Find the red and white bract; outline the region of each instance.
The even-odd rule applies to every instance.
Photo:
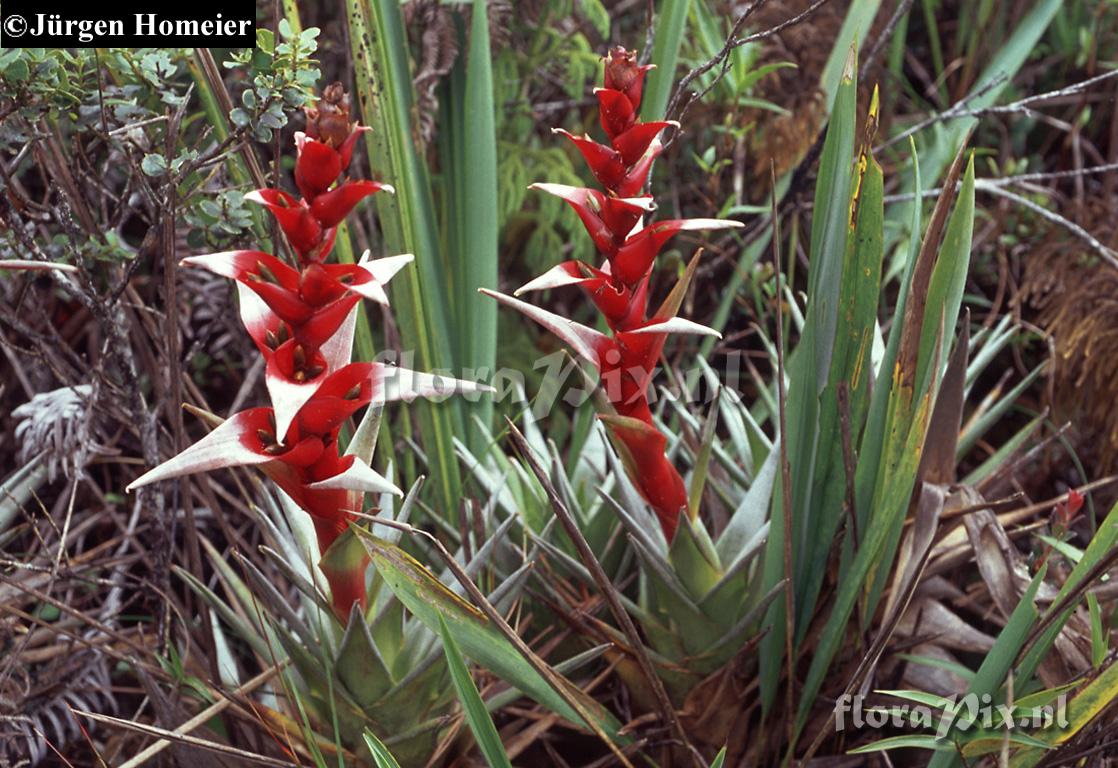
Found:
[[[128,485],[127,491],[153,483],[181,476],[223,468],[260,465],[277,459],[259,448],[259,441],[256,437],[257,430],[269,428],[270,408],[256,408],[237,413],[201,439],[177,455],[145,473]]]

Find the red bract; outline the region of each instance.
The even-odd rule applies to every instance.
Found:
[[[648,316],[648,282],[658,252],[679,231],[707,230],[741,226],[738,222],[714,219],[664,220],[645,225],[643,219],[657,208],[651,195],[644,193],[649,173],[662,148],[658,135],[665,127],[678,125],[669,121],[641,122],[638,116],[644,80],[650,66],[637,65],[636,54],[615,46],[604,62],[604,88],[596,89],[600,124],[608,139],[608,145],[555,128],[572,141],[605,191],[544,183],[531,185],[536,189],[556,195],[572,205],[605,262],[597,267],[575,261],[562,263],[520,288],[516,294],[577,284],[604,317],[612,333],[608,335],[512,297],[490,291],[483,291],[548,328],[599,370],[603,389],[614,413],[602,415],[631,478],[657,516],[667,539],[671,540],[689,503],[682,479],[665,454],[666,438],[655,426],[647,394],[668,333],[718,334],[713,330],[675,316],[692,273],[693,265],[658,311]]]
[[[307,133],[296,133],[295,181],[302,196],[299,200],[279,189],[263,189],[252,192],[245,198],[265,206],[274,216],[302,263],[323,261],[331,251],[336,233],[335,228],[362,199],[380,190],[393,191],[389,185],[377,182],[340,180],[348,168],[357,139],[367,128],[351,121],[349,97],[339,83],[327,87],[317,105],[307,108]]]
[[[1068,491],[1066,501],[1056,504],[1054,520],[1059,526],[1066,529],[1071,523],[1082,508],[1084,504],[1085,500],[1082,494],[1076,489],[1072,489]]]
[[[236,280],[242,321],[265,360],[265,380],[271,406],[240,411],[192,446],[135,480],[128,489],[184,475],[226,467],[257,466],[312,517],[322,555],[362,509],[365,492],[401,494],[399,489],[357,457],[339,453],[338,436],[342,424],[363,407],[394,401],[489,389],[472,383],[412,372],[379,363],[350,363],[358,302],[364,297],[388,305],[384,285],[414,257],[407,254],[370,261],[367,251],[358,264],[323,264],[332,246],[336,226],[361,199],[380,190],[392,191],[388,185],[367,181],[339,181],[349,163],[356,138],[366,129],[349,121],[349,98],[337,83],[308,114],[308,135],[297,134],[296,182],[304,198],[298,200],[282,190],[262,189],[248,196],[271,210],[298,256],[298,269],[263,251],[243,250],[188,257],[181,263]],[[345,619],[355,601],[364,607],[366,559],[343,567],[323,561],[337,615]]]

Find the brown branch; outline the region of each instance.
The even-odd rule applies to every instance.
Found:
[[[741,13],[735,21],[723,46],[711,59],[694,68],[681,79],[674,92],[665,114],[680,122],[693,103],[705,97],[726,74],[730,66],[730,54],[737,48],[772,36],[804,20],[825,4],[829,0],[816,0],[802,12],[768,29],[741,37],[739,36],[746,22],[755,11],[764,6],[767,0],[756,0]],[[686,102],[679,108],[680,101],[692,82],[716,67],[721,67],[716,76],[703,90],[697,93],[690,93]],[[677,128],[670,139],[665,144],[665,149],[677,138],[681,130]]]

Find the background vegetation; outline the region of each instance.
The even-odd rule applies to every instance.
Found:
[[[766,765],[813,758],[821,764],[1103,764],[1114,755],[1115,666],[1118,413],[1115,409],[1118,240],[1118,6],[1108,0],[689,2],[351,0],[261,5],[257,49],[0,49],[0,258],[71,264],[73,272],[0,272],[0,760],[15,765],[393,765]],[[265,183],[291,189],[292,135],[316,90],[337,79],[348,85],[370,132],[354,168],[397,187],[397,196],[360,207],[337,242],[338,259],[416,252],[416,267],[392,283],[392,312],[370,306],[358,328],[358,356],[405,352],[417,370],[522,371],[524,398],[391,408],[354,438],[409,495],[377,504],[385,521],[355,536],[373,557],[371,610],[341,626],[324,606],[305,519],[256,475],[228,471],[125,496],[130,480],[206,432],[202,411],[223,416],[260,401],[263,381],[226,281],[176,266],[181,257],[264,242],[284,253],[273,224],[243,198]],[[563,201],[527,191],[530,182],[589,183],[580,159],[551,129],[593,133],[602,53],[619,42],[656,62],[641,117],[681,120],[652,176],[662,218],[731,217],[744,229],[673,239],[653,277],[656,301],[683,275],[691,282],[680,314],[721,331],[721,338],[681,337],[668,345],[658,392],[698,391],[698,402],[661,395],[656,413],[699,515],[666,543],[602,433],[590,401],[572,406],[562,398],[587,376],[548,334],[476,294],[479,285],[509,292],[562,260],[594,258],[588,237]],[[835,731],[832,705],[846,691],[885,707],[978,692],[1021,707],[1067,693],[1071,726],[1061,731],[972,730],[935,743],[924,730]],[[541,303],[564,317],[595,322],[574,291],[550,291]],[[569,374],[556,386],[541,359]]]

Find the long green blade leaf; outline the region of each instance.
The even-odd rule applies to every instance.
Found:
[[[363,734],[364,740],[378,768],[400,768],[398,763],[385,745],[370,730],[366,729]]]
[[[664,118],[675,79],[675,71],[678,60],[680,48],[688,17],[691,0],[663,0],[656,18],[652,57],[651,61],[657,67],[648,74],[642,99],[641,118],[645,121],[659,120]]]
[[[392,296],[406,352],[414,352],[417,367],[426,370],[447,369],[453,365],[446,314],[447,301],[429,180],[412,138],[411,112],[413,97],[405,33],[399,4],[391,0],[346,0],[351,47],[355,65],[358,101],[364,123],[374,128],[366,138],[374,176],[390,179],[398,194],[380,196],[377,205],[386,244],[391,251],[415,253],[416,267],[392,281]],[[464,426],[459,402],[453,398],[441,404],[418,404],[427,455],[444,514],[452,515],[460,500],[460,477],[452,436]]]
[[[460,650],[443,616],[439,614],[439,627],[451,677],[466,717],[467,722],[482,752],[491,768],[511,768],[511,764],[492,719],[471,677]]]
[[[497,289],[498,213],[497,154],[489,28],[485,0],[474,0],[465,89],[465,155],[462,167],[466,175],[461,185],[465,195],[461,208],[465,216],[463,250],[456,255],[462,279],[458,306],[462,322],[457,324],[464,355],[460,365],[477,373],[493,371],[496,361],[497,337],[497,303],[476,293],[479,287]],[[471,409],[487,429],[491,425],[494,404],[490,395],[483,395]],[[486,448],[482,430],[469,429],[467,442],[473,452],[480,453]]]

